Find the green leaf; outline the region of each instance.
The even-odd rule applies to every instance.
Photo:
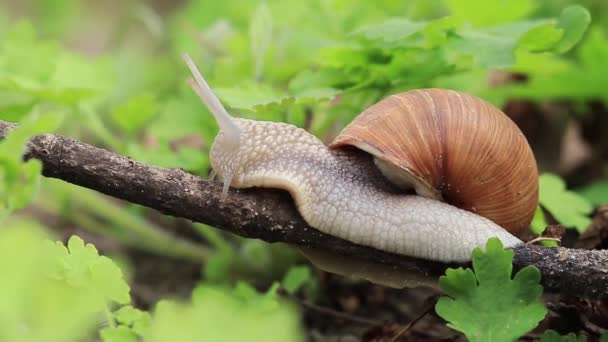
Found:
[[[50,84],[43,85],[35,84],[28,80],[17,77],[12,77],[8,77],[0,78],[0,87],[3,91],[22,95],[27,97],[31,102],[40,101],[46,101],[64,105],[74,105],[81,101],[92,97],[95,93],[92,89],[82,88],[64,88],[56,87]]]
[[[563,30],[557,29],[553,23],[548,23],[536,27],[528,31],[522,35],[518,42],[518,46],[531,52],[540,52],[549,50],[557,44],[563,36]]]
[[[604,89],[605,81],[604,75],[608,72],[608,66],[604,63],[608,58],[608,41],[602,28],[598,26],[593,26],[576,52],[576,61],[556,58],[550,55],[521,55],[525,58],[519,60],[515,70],[526,73],[530,75],[529,81],[525,83],[503,87],[498,90],[512,98],[524,98],[534,100],[539,100],[559,98],[581,100],[603,99],[607,101],[608,97]]]
[[[315,91],[320,88],[325,88],[335,82],[336,78],[340,77],[340,73],[338,71],[331,69],[325,69],[317,71],[314,71],[307,69],[301,71],[290,80],[289,86],[289,90],[293,92],[304,91],[310,90]]]
[[[436,78],[448,76],[460,72],[473,70],[477,64],[486,69],[511,67],[517,62],[516,57],[526,52],[538,53],[552,51],[567,35],[570,42],[575,43],[587,26],[577,15],[570,15],[564,11],[564,18],[573,18],[567,22],[554,19],[497,22],[501,24],[479,28],[464,24],[460,18],[446,17],[426,22],[422,21],[414,22],[405,18],[392,18],[379,24],[369,25],[353,32],[351,40],[329,46],[320,50],[317,62],[321,67],[314,72],[308,70],[300,72],[290,83],[290,89],[312,89],[319,88],[338,89],[346,92],[365,91],[368,96],[376,92],[375,102],[387,94],[412,88],[429,87]],[[487,4],[488,10],[495,12],[494,4]],[[464,7],[469,2],[463,1]],[[516,0],[513,5],[518,6]]]
[[[301,288],[309,281],[311,280],[311,272],[309,266],[296,266],[290,268],[283,278],[282,283],[283,288],[290,294],[294,294]]]
[[[23,155],[27,141],[33,136],[42,133],[49,133],[57,129],[63,120],[65,115],[57,113],[52,113],[42,114],[35,112],[28,115],[22,119],[18,127],[12,130],[8,136],[0,142],[0,221],[14,210],[24,207],[30,203],[38,190],[41,176],[42,166],[39,160],[31,160],[27,162],[22,162]]]
[[[602,67],[605,67],[605,59],[608,55],[608,39],[603,30],[599,27],[594,27],[589,34],[584,43],[580,48],[577,56],[583,66],[585,66],[589,73],[599,70],[603,70]]]
[[[267,294],[259,294],[250,286],[241,284],[234,289],[205,285],[201,285],[194,290],[192,297],[192,303],[187,304],[165,301],[158,303],[153,313],[151,324],[145,335],[145,340],[150,342],[161,341],[173,341],[177,342],[188,341],[242,341],[245,335],[248,340],[281,341],[304,341],[298,315],[291,304],[282,300],[272,291]]]
[[[235,87],[231,87],[227,88],[223,87],[216,88],[215,91],[222,100],[230,107],[235,109],[256,111],[257,110],[273,104],[278,104],[279,106],[291,104],[293,101],[287,94],[283,93],[278,90],[266,85],[252,83],[248,83]]]
[[[0,91],[9,94],[9,98],[4,98],[6,102],[0,101],[0,109],[15,110],[15,106],[29,106],[28,111],[37,101],[45,101],[67,106],[72,106],[97,94],[99,90],[108,89],[110,72],[100,63],[90,63],[83,58],[61,50],[57,41],[38,40],[33,26],[28,21],[20,21],[12,27],[0,49]]]
[[[305,89],[293,95],[278,90],[261,84],[245,83],[238,87],[224,88],[219,88],[215,89],[219,97],[226,102],[227,105],[233,108],[268,115],[264,119],[270,120],[269,114],[286,111],[296,105],[321,102],[333,98],[337,93],[336,89],[327,88]]]
[[[45,81],[51,78],[57,62],[57,57],[60,53],[60,49],[57,42],[49,41],[38,41],[35,30],[33,26],[30,22],[22,20],[16,23],[7,34],[3,43],[0,47],[1,54],[0,57],[0,76],[7,75],[16,75],[38,81]]]
[[[103,342],[137,342],[138,338],[136,334],[127,327],[123,326],[119,326],[117,327],[111,327],[103,328],[100,332],[101,337]]]
[[[146,94],[131,98],[125,103],[114,108],[111,116],[115,123],[128,134],[132,135],[140,129],[157,114],[158,108],[157,100],[152,95]]]
[[[540,205],[539,204],[536,208],[531,224],[530,224],[532,232],[540,236],[548,225],[546,221],[545,215]],[[557,241],[543,240],[542,242],[543,246],[554,247],[559,245]]]
[[[54,265],[61,262],[62,255],[53,251],[49,253],[47,237],[42,227],[32,222],[22,221],[5,222],[0,232],[0,267],[3,273],[3,279],[0,283],[0,292],[11,295],[0,296],[0,341],[78,341],[87,340],[86,336],[98,322],[100,312],[95,309],[95,300],[87,293],[83,293],[56,277],[50,277]]]
[[[139,336],[143,336],[145,331],[148,327],[150,323],[151,317],[149,313],[132,307],[131,305],[126,305],[112,313],[113,318],[122,326],[127,327],[134,333]]]
[[[564,53],[571,49],[583,36],[591,22],[591,16],[587,8],[577,5],[567,7],[563,10],[559,18],[559,22],[557,26],[558,29],[562,29],[565,33],[561,39],[553,49],[558,53]]]
[[[48,36],[60,36],[73,25],[82,13],[84,4],[77,0],[58,0],[51,3],[44,0],[34,0],[31,7],[37,9],[33,12],[36,14],[35,21],[38,27]]]
[[[204,266],[204,275],[206,280],[211,283],[221,283],[226,281],[230,279],[231,272],[230,272],[236,260],[235,256],[233,252],[229,250],[222,250],[215,253],[207,260]]]
[[[535,52],[552,51],[562,53],[570,49],[581,39],[589,24],[589,14],[587,10],[579,6],[572,6],[563,10],[558,20],[553,19],[517,22],[481,29],[463,29],[456,31],[465,39],[454,46],[473,54],[481,65],[487,67],[508,67],[515,63],[515,49],[522,49]],[[487,2],[489,6],[494,6],[492,2]]]
[[[243,262],[248,265],[249,268],[260,271],[260,272],[265,270],[271,267],[273,263],[272,250],[268,246],[266,242],[259,240],[247,239],[242,242],[238,252]]]
[[[542,209],[540,205],[538,207],[537,205],[531,224],[531,230],[536,234],[540,235],[544,231],[548,224],[547,223]]]
[[[46,86],[48,93],[56,93],[54,100],[60,103],[70,104],[74,104],[82,100],[87,99],[94,95],[100,96],[108,94],[116,84],[115,76],[112,68],[111,59],[100,57],[91,60],[81,56],[64,52],[58,58],[56,67],[49,82]],[[71,93],[76,95],[69,97]]]
[[[436,20],[430,21],[426,27],[422,31],[425,37],[428,41],[428,47],[439,47],[446,43],[450,38],[452,31],[457,28],[462,26],[462,21],[453,16],[447,16]]]
[[[129,326],[133,324],[144,317],[149,316],[148,313],[135,308],[130,305],[125,305],[113,313],[113,317],[118,323]]]
[[[16,183],[11,186],[11,190],[7,191],[7,196],[5,197],[8,202],[8,207],[12,210],[26,207],[28,205],[33,201],[39,190],[42,171],[42,163],[38,160],[33,160],[20,165],[19,170],[19,178]]]
[[[473,252],[472,259],[473,269],[448,269],[445,276],[440,277],[439,284],[445,294],[438,301],[435,308],[438,314],[449,322],[448,326],[463,333],[471,341],[512,341],[532,330],[546,315],[547,309],[541,301],[542,288],[539,283],[540,279],[540,272],[535,266],[528,266],[522,269],[511,280],[513,254],[513,250],[504,250],[502,245],[498,239],[493,238],[488,241],[485,253],[478,247]]]
[[[217,124],[212,120],[213,116],[206,109],[199,99],[191,91],[186,95],[182,95],[170,98],[166,100],[161,111],[157,117],[146,127],[146,131],[153,135],[161,143],[167,143],[171,141],[191,135],[208,135],[208,142],[210,142],[217,132]],[[179,113],[179,120],[174,119]]]
[[[77,236],[73,236],[69,239],[67,248],[62,244],[58,242],[49,246],[49,250],[56,260],[53,266],[47,271],[56,279],[60,279],[76,289],[88,294],[96,300],[96,306],[98,310],[103,310],[109,303],[114,302],[120,304],[130,303],[129,287],[123,278],[121,270],[107,257],[99,255],[96,248],[91,244],[84,244],[83,240]]]
[[[558,176],[550,173],[546,173],[540,176],[539,183],[540,188],[539,199],[540,204],[551,213],[556,220],[566,227],[575,227],[579,232],[583,233],[592,221],[588,216],[593,210],[592,205],[583,197],[574,192],[566,190],[565,182]]]
[[[445,0],[446,5],[452,14],[460,19],[468,21],[477,26],[488,26],[501,24],[524,18],[534,10],[537,5],[533,0],[486,1],[470,0]]]
[[[356,30],[351,34],[355,36],[360,36],[370,40],[379,40],[387,42],[394,42],[402,40],[420,31],[428,25],[424,22],[414,22],[404,18],[392,18],[383,21],[382,24],[372,25]]]
[[[570,333],[566,335],[561,335],[557,332],[553,330],[549,329],[550,330],[546,330],[538,341],[541,342],[586,342],[587,340],[586,336],[582,335],[578,336],[574,333]]]
[[[123,278],[122,272],[119,267],[108,258],[104,256],[100,256],[96,262],[92,262],[89,267],[90,273],[90,278],[99,294],[104,296],[105,299],[120,304],[130,303],[129,286]]]
[[[532,51],[539,52],[552,48],[559,40],[562,36],[561,31],[555,28],[555,23],[545,20],[540,20],[536,21],[520,22],[482,29],[461,29],[456,31],[462,39],[451,44],[455,49],[472,54],[480,65],[488,68],[509,67],[515,63],[515,51],[518,47],[531,49]]]
[[[145,145],[138,141],[133,141],[126,144],[124,152],[133,158],[154,165],[170,168],[180,167],[191,172],[204,172],[209,164],[207,150],[217,133],[217,126],[212,116],[192,91],[187,92],[165,100],[161,110],[145,126],[147,140]]]
[[[578,189],[577,188],[576,192],[585,198],[593,205],[597,206],[601,205],[608,204],[608,180],[603,181],[599,181]]]

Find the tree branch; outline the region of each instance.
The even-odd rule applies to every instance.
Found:
[[[56,135],[47,134],[31,138],[24,159],[37,159],[43,162],[43,175],[95,190],[114,197],[155,209],[165,214],[207,224],[249,238],[255,238],[270,242],[283,242],[392,266],[406,272],[413,272],[435,277],[442,275],[447,267],[459,266],[401,256],[354,244],[323,233],[311,227],[301,218],[288,194],[280,190],[261,189],[230,190],[226,200],[220,200],[221,187],[219,183],[210,182],[179,169],[169,169],[154,167],[75,140]],[[519,269],[528,265],[534,265],[542,271],[542,283],[546,291],[556,292],[595,299],[608,299],[608,251],[540,247],[531,245],[515,247],[514,269]],[[14,125],[0,120],[0,139],[6,135]]]

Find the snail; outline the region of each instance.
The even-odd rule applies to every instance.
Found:
[[[446,262],[469,262],[473,248],[484,246],[489,238],[497,237],[507,249],[523,243],[519,237],[531,221],[538,201],[538,173],[535,158],[524,135],[508,116],[492,105],[479,98],[460,92],[444,89],[416,89],[388,96],[362,112],[327,146],[307,131],[287,123],[260,121],[231,117],[214,94],[190,57],[186,54],[184,59],[193,76],[188,82],[212,113],[220,128],[210,149],[210,159],[213,171],[223,182],[223,197],[230,188],[267,187],[288,190],[304,220],[311,226],[333,236],[387,252],[423,259]]]

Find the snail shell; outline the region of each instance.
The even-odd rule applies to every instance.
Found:
[[[393,183],[402,188],[414,188],[419,195],[444,201],[458,207],[488,218],[516,236],[521,234],[528,226],[536,209],[538,198],[538,171],[533,153],[524,135],[510,118],[493,105],[476,97],[456,91],[441,89],[419,89],[390,96],[371,106],[351,122],[329,146],[334,149],[350,145],[372,154],[382,173]]]

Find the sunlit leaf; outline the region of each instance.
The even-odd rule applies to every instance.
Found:
[[[439,283],[445,294],[438,301],[435,307],[438,314],[449,322],[448,326],[465,334],[469,341],[512,341],[532,330],[545,316],[548,311],[540,299],[543,287],[539,284],[541,273],[535,266],[528,266],[522,269],[512,278],[512,271],[513,251],[505,250],[498,239],[492,238],[487,243],[485,252],[478,248],[473,251],[473,269],[448,269],[445,276],[439,278]]]
[[[567,227],[575,227],[579,232],[583,232],[592,221],[588,216],[591,212],[593,208],[591,204],[583,197],[574,192],[567,190],[564,182],[559,176],[546,173],[540,176],[540,186],[539,200],[540,204],[548,210],[558,222]]]
[[[558,29],[562,29],[565,33],[561,39],[554,48],[555,51],[559,53],[564,53],[571,49],[581,38],[586,31],[591,21],[591,16],[588,10],[581,6],[577,5],[565,8],[562,12],[559,18],[559,22],[557,26]]]
[[[109,258],[99,255],[96,248],[90,244],[85,244],[82,239],[76,236],[72,236],[69,241],[67,248],[62,243],[56,243],[49,246],[49,251],[56,260],[53,268],[46,270],[56,278],[61,280],[72,286],[77,290],[82,291],[96,301],[97,309],[102,310],[108,303],[113,302],[120,304],[125,304],[130,301],[129,288],[124,279],[121,271]]]

